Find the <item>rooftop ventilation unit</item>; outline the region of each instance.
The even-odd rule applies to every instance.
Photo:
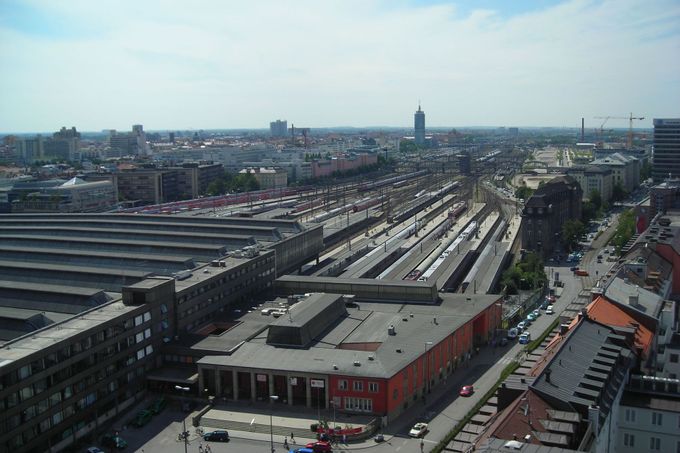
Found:
[[[357,360],[356,359],[353,363],[354,366],[359,366],[362,364]]]

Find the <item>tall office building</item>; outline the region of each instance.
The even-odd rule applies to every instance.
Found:
[[[285,137],[287,134],[287,120],[277,120],[270,123],[270,132],[272,137]]]
[[[654,144],[653,157],[652,176],[655,182],[661,182],[669,177],[674,178],[680,177],[680,117],[673,119],[653,119],[654,131]]]
[[[425,142],[425,113],[421,109],[420,103],[417,112],[415,112],[414,117],[415,139],[415,143],[418,145],[423,145]]]

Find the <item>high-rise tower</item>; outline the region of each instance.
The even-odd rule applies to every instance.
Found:
[[[423,145],[425,142],[425,113],[421,109],[421,107],[419,103],[418,110],[415,112],[414,117],[415,139],[415,143],[418,145]]]
[[[674,178],[680,177],[680,118],[673,119],[653,119],[654,131],[654,139],[652,175],[655,182],[660,182],[669,177]]]

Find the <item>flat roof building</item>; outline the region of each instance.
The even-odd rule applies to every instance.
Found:
[[[113,214],[0,214],[0,411],[6,421],[0,433],[0,451],[29,452],[65,449],[108,420],[119,415],[144,398],[146,389],[181,383],[200,395],[195,363],[209,348],[209,343],[187,354],[183,346],[186,339],[213,335],[212,323],[263,294],[271,293],[277,270],[284,272],[314,258],[322,250],[322,227],[308,228],[294,221]]]
[[[654,127],[654,136],[652,174],[654,181],[658,183],[668,178],[680,178],[680,118],[668,119],[659,119],[655,118],[653,121]]]

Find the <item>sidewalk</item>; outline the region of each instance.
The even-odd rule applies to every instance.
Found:
[[[291,449],[295,444],[299,447],[317,440],[311,429],[311,425],[318,422],[318,414],[339,426],[365,427],[374,417],[355,415],[348,416],[339,412],[335,414],[335,421],[331,411],[325,409],[320,412],[307,408],[289,407],[278,404],[273,408],[265,403],[255,404],[229,402],[225,404],[218,404],[207,412],[201,419],[200,424],[205,432],[215,429],[224,429],[228,430],[230,437],[263,441],[269,441],[273,433],[274,443],[282,445],[286,438]],[[340,451],[367,448],[376,444],[372,437],[362,441],[353,441],[347,444],[338,443],[336,448]],[[296,444],[290,440],[293,433]],[[389,440],[391,436],[385,435],[385,441]]]

